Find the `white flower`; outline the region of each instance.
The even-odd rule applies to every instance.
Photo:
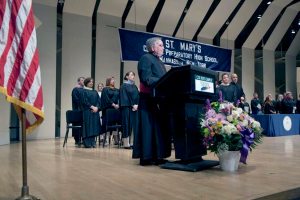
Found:
[[[243,113],[243,109],[241,108],[237,108],[237,112],[239,115]]]
[[[254,129],[261,128],[261,126],[259,122],[257,121],[253,121],[252,124],[252,128]]]
[[[225,104],[223,103],[221,103],[219,109],[220,107],[220,110],[225,108]]]
[[[243,120],[241,124],[243,127],[249,126],[248,125],[248,120]]]
[[[228,121],[228,122],[232,122],[233,121],[233,117],[234,116],[230,115],[226,117]]]
[[[234,119],[238,118],[240,114],[239,113],[237,110],[233,110],[232,113],[232,115]]]
[[[229,135],[232,134],[239,132],[238,131],[236,127],[232,124],[229,124],[222,127],[222,132]]]

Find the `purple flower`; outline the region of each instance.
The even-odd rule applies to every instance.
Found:
[[[205,107],[206,111],[209,111],[211,108],[210,100],[208,99],[206,99]]]
[[[220,89],[219,94],[219,100],[218,100],[220,103],[224,101],[223,100],[222,91]]]

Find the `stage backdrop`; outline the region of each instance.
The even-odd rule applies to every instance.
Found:
[[[129,30],[123,29],[119,29],[120,42],[121,46],[121,61],[138,61],[142,55],[146,53],[147,49],[145,44],[147,39],[153,37],[161,37],[164,44],[165,51],[162,60],[166,65],[179,66],[189,64],[217,71],[221,71],[230,72],[231,64],[231,50],[209,45],[204,44],[192,41],[183,40],[168,36],[150,33]]]

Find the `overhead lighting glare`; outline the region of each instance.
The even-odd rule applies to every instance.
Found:
[[[271,3],[271,1],[268,1],[267,4],[270,5]]]
[[[260,15],[258,15],[257,18],[259,19],[263,16]]]
[[[295,34],[296,33],[294,29],[292,29],[291,32],[293,34]]]

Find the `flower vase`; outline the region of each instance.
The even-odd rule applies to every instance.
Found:
[[[219,157],[220,165],[221,169],[224,171],[232,172],[237,171],[240,159],[240,151],[223,151],[221,152],[220,152],[216,155]]]

